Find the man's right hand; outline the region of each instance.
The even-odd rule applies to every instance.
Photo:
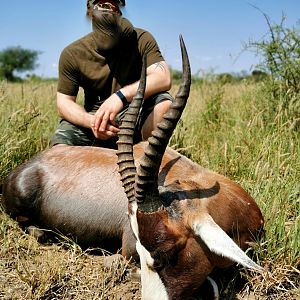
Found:
[[[110,100],[99,108],[95,115],[86,112],[83,107],[76,103],[76,96],[70,96],[57,92],[57,106],[59,114],[62,118],[76,125],[91,129],[94,135],[97,139],[106,140],[112,137],[116,136],[119,131],[118,125],[114,121],[114,117],[122,105],[121,101],[116,95],[117,99],[113,99],[107,98]],[[99,130],[100,124],[102,120],[102,126],[103,130]],[[110,118],[107,120],[106,116],[109,111]],[[111,118],[113,121],[110,121]]]
[[[116,114],[122,110],[123,104],[119,97],[113,93],[109,98],[107,98],[104,102],[99,108],[95,114],[91,122],[91,128],[96,138],[103,139],[107,139],[111,137],[116,136],[119,131],[118,126],[115,121]]]
[[[94,126],[95,122],[95,116],[91,116],[94,118],[91,118],[91,128],[95,137],[98,139],[102,140],[106,140],[117,135],[119,131],[119,128],[116,126],[118,125],[113,125],[109,123],[107,125],[105,130],[103,131],[96,130]]]

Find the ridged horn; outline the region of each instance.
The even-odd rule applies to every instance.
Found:
[[[157,210],[162,204],[159,199],[158,186],[158,174],[163,155],[174,130],[179,120],[187,102],[189,96],[191,80],[191,71],[187,51],[182,37],[180,34],[180,44],[182,56],[183,79],[176,96],[170,108],[163,117],[160,123],[158,124],[156,129],[152,132],[152,136],[148,140],[148,144],[146,148],[137,171],[136,185],[135,188],[136,197],[140,210],[144,212],[152,212]]]
[[[137,92],[123,118],[120,126],[120,130],[118,134],[118,140],[117,142],[118,148],[117,152],[119,169],[119,173],[121,177],[122,186],[123,186],[129,203],[135,201],[134,185],[136,173],[136,168],[134,163],[133,150],[133,139],[134,131],[140,108],[143,102],[146,84],[146,55],[143,55],[143,61],[141,75],[139,86]]]

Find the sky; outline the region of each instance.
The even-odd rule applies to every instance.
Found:
[[[128,18],[135,27],[143,28],[151,32],[157,41],[164,57],[168,64],[174,69],[181,70],[181,63],[179,43],[179,34],[183,35],[189,55],[193,74],[214,72],[215,73],[251,71],[260,60],[250,51],[243,52],[243,45],[250,40],[260,40],[268,31],[267,23],[262,13],[267,14],[272,22],[279,23],[283,14],[287,17],[286,26],[295,26],[300,19],[300,0],[192,0],[181,1],[177,0],[126,0],[126,7],[123,12],[124,17]],[[0,0],[0,51],[13,45],[28,49],[41,51],[38,61],[39,66],[33,73],[45,77],[57,77],[58,62],[60,54],[64,47],[83,36],[91,31],[91,23],[85,18],[86,0],[57,0],[43,1],[31,0],[27,1],[21,0],[8,1]]]

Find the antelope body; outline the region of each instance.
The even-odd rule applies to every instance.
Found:
[[[125,257],[138,256],[141,264],[142,290],[142,299],[189,299],[201,286],[215,267],[227,267],[236,262],[253,269],[262,270],[240,250],[245,250],[261,229],[263,225],[263,218],[260,210],[254,200],[237,184],[225,177],[201,167],[166,145],[183,109],[188,96],[190,80],[189,67],[183,41],[181,41],[184,64],[184,83],[177,95],[170,113],[158,127],[158,133],[153,131],[153,137],[146,142],[139,143],[132,148],[132,138],[131,133],[137,113],[131,119],[131,111],[127,114],[119,136],[119,150],[90,147],[57,146],[43,152],[11,172],[4,182],[2,199],[3,205],[9,214],[20,221],[30,221],[41,227],[52,229],[71,236],[81,244],[95,246],[106,240],[115,239],[122,241],[122,253]],[[141,86],[131,109],[138,112],[139,106],[135,107],[135,103],[142,102],[144,83],[141,78]],[[170,132],[166,128],[168,123],[172,128]],[[154,148],[159,150],[152,154]]]
[[[132,235],[127,214],[127,199],[122,186],[118,172],[116,150],[95,147],[65,146],[57,146],[42,152],[28,162],[15,169],[4,181],[2,200],[7,212],[14,218],[28,221],[41,227],[53,229],[67,235],[72,235],[81,245],[100,245],[102,240],[114,238],[121,240],[123,236],[125,240]],[[169,208],[170,212],[175,205],[184,212],[185,218],[189,215],[209,213],[218,224],[229,234],[238,233],[237,228],[244,227],[242,232],[247,236],[237,235],[244,249],[246,245],[243,240],[250,239],[250,232],[254,233],[261,224],[262,217],[254,200],[237,184],[218,174],[201,167],[182,155],[168,147],[163,158],[159,175],[159,188],[166,204],[173,198],[174,202]],[[142,142],[134,146],[134,160],[139,161],[144,152],[146,143]],[[123,254],[128,257],[127,252],[129,245],[123,244]]]

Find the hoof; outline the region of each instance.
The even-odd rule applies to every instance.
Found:
[[[120,266],[120,264],[124,264],[129,262],[123,256],[119,254],[115,254],[110,256],[104,257],[103,263],[104,267],[109,269],[114,270],[118,269]],[[126,269],[126,277],[130,280],[134,282],[140,282],[141,280],[141,272],[139,268],[134,266],[130,267],[127,264]]]
[[[111,269],[112,268],[117,268],[120,263],[125,262],[125,258],[121,255],[119,254],[115,254],[110,256],[104,257],[103,263],[104,267]]]
[[[45,241],[46,237],[46,235],[44,231],[34,226],[29,226],[27,229],[27,231],[29,235],[34,237],[37,241],[43,243]]]
[[[137,267],[133,267],[129,269],[127,275],[128,279],[134,282],[141,282],[141,270]]]

